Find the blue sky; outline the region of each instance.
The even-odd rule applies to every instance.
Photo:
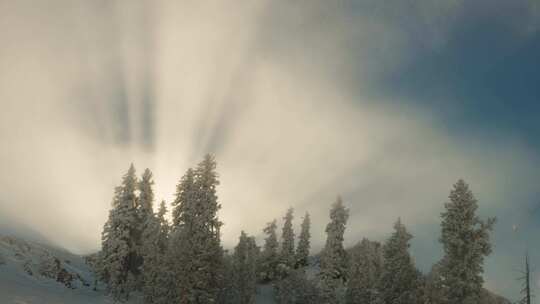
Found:
[[[496,1],[491,10],[484,1],[466,3],[465,11],[458,18],[454,27],[450,30],[444,46],[434,49],[422,47],[422,32],[412,30],[411,36],[420,40],[412,59],[396,70],[390,72],[381,81],[383,94],[390,94],[400,100],[404,97],[423,106],[435,109],[448,128],[456,132],[470,131],[502,133],[517,137],[537,150],[539,144],[540,120],[536,119],[540,110],[540,88],[538,84],[540,80],[540,73],[539,69],[540,35],[537,31],[525,34],[519,31],[520,22],[524,22],[526,27],[528,18],[535,18],[522,1],[500,2],[498,8]],[[448,107],[457,111],[445,111]]]

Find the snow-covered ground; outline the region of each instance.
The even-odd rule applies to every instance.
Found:
[[[0,304],[62,304],[66,303],[81,304],[87,304],[114,303],[103,292],[102,286],[97,292],[93,290],[94,277],[89,268],[82,257],[57,248],[23,240],[14,237],[0,236]]]
[[[72,254],[64,250],[45,245],[16,238],[0,235],[0,304],[111,304],[115,302],[105,294],[102,286],[98,286],[98,290],[94,292],[94,277],[89,267],[81,256]],[[256,300],[256,304],[275,304],[272,285],[259,285]],[[127,304],[142,304],[141,298],[133,298]]]

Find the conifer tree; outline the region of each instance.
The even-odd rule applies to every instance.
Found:
[[[324,247],[321,253],[320,264],[321,269],[319,275],[321,292],[325,302],[323,303],[339,303],[340,299],[338,292],[346,278],[347,266],[347,255],[343,247],[344,235],[346,225],[349,215],[349,211],[344,206],[341,197],[338,197],[336,201],[332,206],[330,213],[330,223],[326,226],[327,239]]]
[[[421,302],[422,290],[421,284],[422,280],[420,272],[415,268],[413,260],[409,252],[410,242],[412,235],[408,232],[399,218],[394,227],[395,231],[387,241],[383,247],[383,252],[384,262],[379,287],[379,292],[382,302],[386,304],[416,304]]]
[[[169,246],[166,256],[166,263],[170,268],[170,300],[174,303],[191,303],[186,300],[181,301],[181,295],[188,294],[188,290],[190,286],[189,276],[183,275],[193,271],[193,267],[190,260],[193,253],[190,249],[191,235],[195,229],[195,209],[196,205],[195,201],[196,195],[194,181],[194,173],[193,169],[189,168],[177,186],[175,199],[172,203],[173,208],[172,215],[172,225],[170,231],[170,237]]]
[[[310,229],[310,218],[309,213],[306,212],[301,225],[301,230],[298,244],[296,252],[296,267],[303,267],[308,265],[308,260],[310,249],[310,236],[311,238]]]
[[[217,200],[216,187],[219,183],[216,171],[216,163],[212,155],[207,155],[194,171],[190,169],[182,179],[177,188],[176,198],[173,204],[173,226],[171,238],[171,245],[168,257],[175,280],[174,296],[178,303],[215,303],[222,290],[224,283],[224,276],[223,251],[220,241],[220,229],[222,224],[216,216],[220,206]]]
[[[361,303],[366,304],[375,304],[379,299],[379,294],[377,289],[382,270],[383,261],[381,245],[377,242],[372,242],[367,239],[363,239],[360,243],[354,246],[351,251],[349,275],[349,279],[347,283],[346,303],[351,304]]]
[[[192,229],[194,218],[192,215],[196,211],[194,210],[196,197],[196,190],[194,182],[195,178],[193,169],[189,168],[185,174],[181,179],[179,184],[177,185],[176,198],[172,203],[173,208],[172,215],[172,230],[176,231],[184,228],[187,229]]]
[[[199,272],[200,291],[199,294],[200,303],[214,303],[224,284],[224,280],[223,249],[221,245],[220,232],[223,224],[219,219],[217,214],[221,206],[218,202],[217,189],[219,182],[216,170],[217,165],[215,159],[211,154],[207,154],[201,163],[199,163],[195,171],[195,186],[198,194],[197,198],[198,206],[200,211],[202,232],[201,237],[203,244],[201,251],[206,268],[204,272]]]
[[[138,204],[139,217],[143,226],[147,223],[148,219],[154,215],[153,209],[154,197],[153,188],[154,182],[152,176],[152,172],[147,168],[144,172],[141,179],[138,184],[139,195]]]
[[[283,217],[284,222],[282,232],[282,239],[281,252],[282,274],[285,275],[294,268],[295,264],[294,239],[295,235],[293,229],[293,215],[294,209],[290,207],[287,212],[284,218]]]
[[[242,304],[251,304],[255,302],[256,284],[256,266],[258,255],[258,248],[253,237],[250,237],[242,231],[238,244],[235,248],[232,261],[232,272],[233,284],[232,297],[234,298],[233,303]]]
[[[481,220],[476,214],[478,207],[477,201],[469,187],[463,180],[459,180],[455,185],[449,196],[450,201],[445,204],[445,210],[442,214],[442,234],[440,240],[443,245],[445,255],[441,267],[441,275],[444,281],[447,299],[449,304],[470,304],[479,302],[483,283],[483,262],[485,257],[491,253],[490,232],[493,228],[496,219],[490,218],[486,221]]]
[[[141,179],[138,183],[139,196],[137,202],[138,224],[135,242],[137,254],[135,264],[138,269],[143,269],[144,257],[152,254],[147,251],[151,251],[154,249],[148,244],[152,241],[147,238],[152,238],[156,232],[156,223],[155,225],[156,220],[153,209],[154,199],[153,187],[154,183],[151,171],[147,168],[144,172]],[[137,278],[137,285],[142,285],[145,278]]]
[[[143,234],[143,256],[144,260],[143,269],[143,291],[145,302],[155,304],[168,303],[169,295],[168,266],[166,260],[166,254],[168,246],[168,238],[169,228],[167,220],[165,219],[166,209],[165,202],[162,201],[157,215],[152,215]]]
[[[259,277],[261,281],[266,282],[274,280],[277,276],[277,267],[279,262],[279,258],[278,249],[279,245],[277,237],[277,224],[275,219],[271,222],[267,223],[267,224],[263,231],[266,235],[265,241],[259,264]]]
[[[275,288],[276,300],[278,304],[315,304],[322,303],[323,299],[321,297],[320,291],[314,281],[307,278],[305,269],[297,269],[292,271],[289,275],[275,284]]]
[[[100,256],[100,276],[108,285],[108,290],[116,300],[127,299],[135,284],[134,279],[138,272],[136,260],[137,258],[137,247],[136,240],[139,232],[138,228],[137,199],[135,193],[137,182],[134,165],[132,164],[127,172],[123,177],[122,184],[115,189],[115,195],[113,201],[113,207],[110,212],[102,234],[102,250]]]
[[[442,277],[441,276],[441,265],[444,264],[444,261],[440,261],[431,267],[431,271],[427,275],[425,279],[424,294],[425,299],[427,303],[432,304],[444,304],[448,303],[446,297],[447,291]]]

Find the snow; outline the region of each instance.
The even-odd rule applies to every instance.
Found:
[[[272,304],[276,303],[274,299],[274,292],[273,287],[270,283],[266,285],[258,285],[257,290],[255,301],[256,304]]]
[[[91,304],[114,303],[103,291],[103,286],[98,286],[98,291],[93,290],[94,277],[90,269],[86,264],[83,257],[72,254],[64,250],[41,244],[27,241],[13,237],[0,236],[0,304]],[[55,259],[59,260],[62,268],[76,277],[73,282],[72,288],[68,288],[62,283],[41,273]],[[141,303],[139,300],[129,301],[129,304]]]
[[[114,304],[113,300],[105,294],[103,285],[98,286],[97,292],[93,290],[94,277],[89,267],[85,262],[83,257],[73,254],[61,249],[12,237],[0,236],[0,304]],[[40,267],[52,257],[60,260],[62,266],[71,273],[79,275],[82,279],[74,288],[69,288],[52,278],[46,277],[39,274]],[[256,304],[275,304],[273,286],[270,284],[257,286]],[[136,296],[125,304],[142,304],[141,296]],[[28,274],[25,269],[25,265],[29,265],[33,275]],[[83,286],[82,281],[88,282],[90,286]]]

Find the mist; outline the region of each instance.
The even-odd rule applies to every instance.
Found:
[[[322,247],[329,206],[340,193],[351,213],[345,241],[349,246],[364,238],[385,239],[398,215],[417,237],[412,250],[418,259],[426,257],[426,267],[440,256],[437,246],[439,215],[453,182],[464,177],[480,201],[480,212],[487,217],[505,215],[497,229],[507,231],[527,213],[527,196],[533,193],[540,174],[533,166],[539,159],[526,144],[505,134],[452,133],[431,111],[404,100],[398,103],[372,89],[382,75],[405,63],[416,47],[388,5],[365,2],[353,12],[348,1],[237,1],[233,4],[221,1],[56,1],[43,2],[27,1],[0,1],[0,138],[2,145],[0,152],[0,220],[9,219],[34,230],[52,242],[80,254],[99,250],[101,229],[106,219],[115,186],[133,161],[140,174],[147,167],[154,172],[156,199],[172,202],[176,183],[188,168],[197,164],[206,152],[216,154],[221,183],[218,193],[222,208],[219,215],[225,224],[221,235],[226,248],[234,246],[241,230],[259,236],[265,223],[283,216],[288,207],[295,207],[296,224],[307,210],[312,216],[315,251]],[[425,33],[423,48],[441,48],[461,9],[459,1],[443,4],[421,1],[407,11],[431,29]],[[487,275],[501,271],[490,267]],[[501,285],[488,277],[488,284]]]

